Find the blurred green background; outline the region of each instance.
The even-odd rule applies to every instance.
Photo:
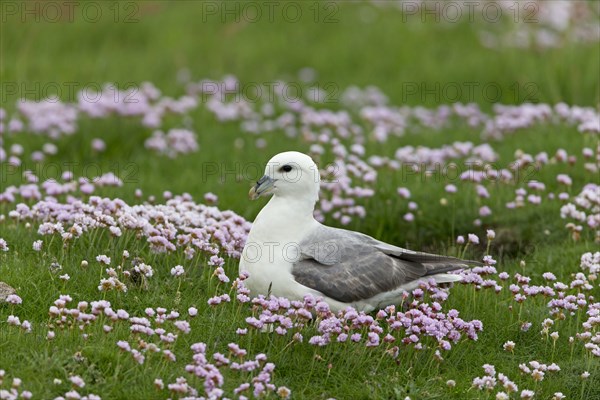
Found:
[[[225,74],[234,74],[243,82],[271,82],[277,79],[297,80],[296,72],[305,67],[315,68],[320,82],[333,82],[342,89],[350,85],[377,85],[397,104],[426,105],[431,106],[451,100],[489,105],[491,99],[503,103],[520,103],[527,100],[554,103],[561,101],[581,105],[597,105],[599,100],[600,49],[597,43],[571,44],[552,49],[503,47],[487,48],[480,43],[482,31],[500,32],[512,29],[512,16],[493,23],[476,12],[474,21],[451,22],[450,11],[440,18],[427,14],[403,15],[388,2],[378,8],[367,1],[279,1],[275,2],[197,1],[157,1],[81,2],[69,6],[67,2],[2,1],[2,57],[0,73],[4,91],[2,102],[8,104],[28,90],[27,97],[37,97],[53,91],[50,84],[57,83],[62,99],[70,97],[69,85],[89,86],[110,82],[125,85],[132,82],[151,81],[168,94],[182,93],[176,79],[178,70],[188,69],[192,78],[220,78]],[[487,96],[478,89],[471,95],[465,83],[496,84],[502,89],[498,94],[491,90]],[[459,84],[462,93],[448,91],[448,98],[432,94],[437,85]],[[18,91],[5,85],[15,83],[19,85]]]

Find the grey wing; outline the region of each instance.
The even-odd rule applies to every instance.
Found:
[[[405,284],[426,276],[467,267],[467,262],[455,258],[411,251],[381,242],[360,233],[322,226],[301,245],[301,259],[294,264],[292,274],[297,282],[320,292],[333,299],[347,303],[371,298],[379,293],[393,290]]]

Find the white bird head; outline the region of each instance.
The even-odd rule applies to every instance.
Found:
[[[312,159],[307,155],[294,151],[288,151],[276,155],[267,163],[264,176],[257,181],[256,185],[252,187],[249,193],[249,197],[253,200],[261,196],[272,194],[276,197],[302,199],[308,199],[314,203],[318,200],[318,196],[320,185],[319,169]]]

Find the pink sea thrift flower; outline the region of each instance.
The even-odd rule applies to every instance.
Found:
[[[477,235],[473,234],[469,233],[471,234],[468,234],[468,239],[469,243],[478,244],[479,244],[479,239]]]
[[[6,302],[11,303],[9,304],[17,305],[22,304],[22,300],[18,295],[14,294],[11,294],[6,297]]]
[[[520,396],[521,399],[526,399],[524,400],[532,399],[535,394],[535,392],[531,390],[522,390]]]
[[[503,344],[503,349],[507,351],[511,352],[514,350],[515,346],[515,342],[511,341],[508,341]]]
[[[455,185],[451,184],[447,184],[445,187],[445,191],[448,193],[456,193],[457,191],[457,187]]]
[[[568,186],[571,186],[572,184],[572,179],[566,174],[558,174],[556,178],[558,183]]]
[[[185,271],[184,272],[184,268],[180,265],[177,265],[171,269],[171,275],[175,277],[179,277],[183,275]]]
[[[398,196],[399,195],[404,198],[407,199],[411,197],[411,193],[409,189],[404,187],[401,187],[397,189]]]
[[[85,383],[83,379],[79,376],[75,375],[76,376],[71,376],[69,379],[73,385],[79,388],[83,388],[85,385]]]
[[[103,152],[106,150],[106,146],[105,142],[101,139],[97,138],[94,138],[91,143],[91,146],[94,151],[99,152]]]
[[[479,214],[481,217],[485,217],[491,215],[492,213],[491,209],[487,206],[482,206],[479,210]]]
[[[102,264],[109,265],[110,265],[111,262],[111,258],[105,255],[98,255],[96,258],[96,260]]]

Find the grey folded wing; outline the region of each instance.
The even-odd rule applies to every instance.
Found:
[[[321,226],[300,244],[301,258],[293,264],[292,274],[297,282],[320,292],[329,297],[344,303],[349,303],[370,298],[382,292],[390,291],[410,282],[427,276],[468,267],[471,262],[449,257],[412,251],[393,246],[357,232]]]

